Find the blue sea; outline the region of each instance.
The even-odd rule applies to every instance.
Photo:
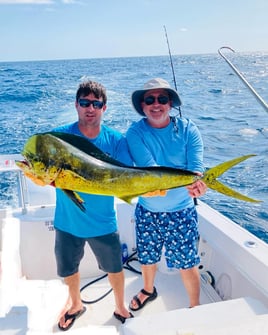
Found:
[[[201,199],[268,243],[268,114],[220,55],[216,53],[204,55],[174,55],[172,58],[177,88],[183,103],[182,110],[183,116],[191,118],[198,125],[203,137],[205,149],[204,161],[207,168],[241,155],[252,154],[256,155],[228,171],[221,177],[221,181],[242,193],[263,201],[259,204],[244,202],[225,196],[210,190]],[[75,121],[77,117],[74,102],[77,85],[86,77],[100,82],[108,89],[108,107],[104,115],[104,123],[125,133],[132,121],[140,119],[138,115],[132,108],[130,98],[131,92],[142,87],[143,83],[154,77],[163,77],[175,87],[169,56],[155,56],[153,57],[141,57],[65,60],[20,62],[0,62],[0,154],[20,153],[27,138],[36,133],[48,131],[55,126]],[[264,100],[268,102],[268,54],[256,53],[227,53],[225,54],[240,71]],[[14,178],[13,174],[1,173],[0,178],[0,208],[15,205],[14,194]]]

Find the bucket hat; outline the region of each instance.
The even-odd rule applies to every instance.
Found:
[[[177,107],[181,106],[182,103],[177,92],[173,89],[172,89],[167,81],[161,78],[155,78],[150,80],[144,84],[143,89],[134,91],[132,94],[131,98],[132,102],[134,108],[140,115],[145,116],[141,106],[145,92],[150,90],[157,89],[165,89],[169,94],[170,98],[172,101],[172,107]]]

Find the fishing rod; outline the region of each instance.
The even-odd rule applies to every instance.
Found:
[[[174,86],[176,91],[177,91],[177,87],[175,75],[173,64],[171,53],[170,48],[168,37],[167,32],[165,25],[162,27],[164,27],[166,39],[168,47],[169,55],[171,66],[173,77]]]
[[[176,91],[177,91],[177,87],[175,73],[173,63],[172,56],[171,54],[169,42],[167,32],[165,25],[162,27],[164,27],[166,39],[169,53],[170,62],[172,71],[174,86]],[[182,117],[182,115],[180,107],[181,106],[177,107],[173,106],[173,108],[179,111],[179,116]],[[176,120],[173,116],[172,119],[172,121],[175,122],[175,127],[177,130]]]
[[[227,58],[221,51],[223,49],[227,49],[233,52],[235,52],[233,49],[227,46],[224,46],[220,48],[219,47],[218,52],[220,55],[228,64],[238,76],[246,86],[247,87],[248,87],[251,92],[262,106],[265,108],[266,112],[268,112],[268,106],[267,104],[262,98],[248,82],[245,78],[231,62]]]

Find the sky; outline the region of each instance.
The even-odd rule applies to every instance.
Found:
[[[216,53],[221,46],[230,46],[237,52],[248,52],[259,51],[268,52],[268,0],[0,0],[0,62],[11,61],[46,60],[93,58],[149,56],[168,55],[168,47],[164,27],[165,26],[172,55]]]

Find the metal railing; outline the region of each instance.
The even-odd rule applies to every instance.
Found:
[[[8,172],[14,172],[17,178],[17,185],[18,207],[22,208],[22,212],[24,215],[27,211],[27,206],[29,205],[29,201],[27,184],[26,179],[22,171],[16,166],[15,161],[22,158],[19,154],[13,154],[9,155],[0,155],[0,174]]]

